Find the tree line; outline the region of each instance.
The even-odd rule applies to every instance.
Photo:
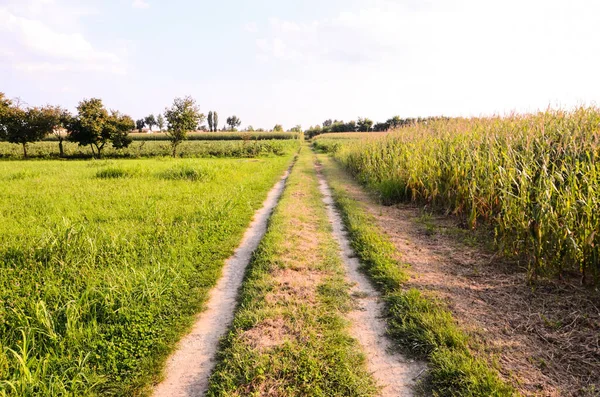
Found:
[[[177,148],[186,139],[189,132],[197,130],[207,130],[203,124],[206,118],[192,97],[176,98],[171,106],[166,108],[163,114],[157,116],[151,115],[135,121],[129,116],[115,110],[107,110],[100,98],[83,99],[78,105],[74,114],[59,106],[50,106],[36,107],[24,106],[20,100],[12,100],[6,97],[4,93],[0,92],[0,140],[22,145],[24,158],[27,158],[27,149],[29,144],[42,140],[50,135],[57,136],[60,157],[64,157],[64,141],[76,142],[81,146],[89,146],[94,157],[101,158],[103,149],[109,144],[117,149],[126,148],[133,142],[129,134],[136,129],[141,132],[145,126],[151,130],[155,125],[167,135],[171,144],[173,157],[177,156]],[[214,132],[218,131],[219,120],[217,111],[209,111],[208,116],[208,131]],[[242,121],[235,115],[227,118],[223,131],[236,131]],[[276,125],[272,131],[283,131],[282,125]],[[247,130],[255,131],[250,125]]]
[[[374,123],[374,121],[368,118],[363,118],[359,117],[356,121],[345,122],[340,120],[335,120],[329,119],[324,121],[322,125],[311,126],[309,129],[304,132],[306,137],[310,138],[320,134],[327,133],[356,132],[382,132],[391,130],[402,127],[432,120],[441,119],[446,117],[409,118],[402,118],[399,116],[395,116],[383,122]]]

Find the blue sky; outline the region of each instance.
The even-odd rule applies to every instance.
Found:
[[[475,115],[592,104],[600,100],[600,23],[600,2],[589,0],[554,1],[530,0],[481,1],[473,0],[310,0],[296,1],[252,0],[207,1],[175,0],[0,0],[0,89],[10,97],[19,97],[31,105],[58,104],[73,109],[81,98],[101,97],[107,106],[124,112],[136,118],[163,111],[175,96],[193,95],[203,111],[218,110],[222,123],[228,115],[237,114],[245,126],[270,128],[278,122],[289,128],[299,123],[305,128],[329,118],[349,120],[362,116],[381,121],[392,116]]]

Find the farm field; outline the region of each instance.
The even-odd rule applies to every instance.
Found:
[[[297,149],[299,141],[294,139],[254,140],[247,141],[239,140],[215,140],[191,140],[180,143],[178,150],[178,157],[192,158],[213,157],[243,157],[248,158],[272,155],[276,156],[290,153]],[[137,158],[170,156],[172,150],[168,141],[162,140],[139,140],[134,140],[128,148],[119,149],[109,146],[103,151],[103,158]],[[28,144],[28,157],[46,159],[59,157],[58,141],[48,140]],[[80,146],[76,143],[64,141],[63,143],[65,158],[92,158],[92,153],[89,147]],[[20,146],[6,142],[0,142],[0,159],[12,159],[21,160],[24,152]]]
[[[111,395],[139,395],[157,377],[165,357],[181,334],[186,331],[218,277],[224,260],[232,254],[252,216],[270,189],[290,163],[290,153],[283,156],[253,159],[173,159],[0,162],[0,340],[0,395],[12,396]]]
[[[306,1],[0,0],[0,337],[0,397],[600,397],[600,72],[600,1]]]
[[[373,247],[374,233],[387,239],[406,267],[406,276],[397,278],[405,291],[413,291],[415,295],[395,296],[391,316],[398,315],[403,320],[390,323],[390,334],[401,344],[419,345],[422,353],[437,352],[428,358],[432,379],[436,383],[438,362],[445,370],[461,361],[455,358],[445,361],[438,347],[426,347],[432,342],[413,325],[425,324],[444,341],[443,313],[436,314],[437,321],[420,317],[416,296],[439,303],[457,326],[469,350],[500,374],[502,380],[524,395],[579,396],[596,396],[599,388],[600,352],[598,345],[600,294],[598,287],[597,237],[599,213],[597,148],[599,111],[584,107],[571,112],[560,111],[505,118],[456,120],[406,127],[383,137],[358,137],[332,139],[329,133],[312,140],[318,151],[330,153],[331,158],[323,157],[341,208],[360,257],[368,264],[367,271],[388,280],[380,259],[368,255],[386,251],[385,245]],[[368,231],[368,225],[375,225],[375,230]]]

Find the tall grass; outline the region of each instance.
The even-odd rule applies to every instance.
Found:
[[[403,128],[385,137],[335,146],[336,157],[362,181],[377,190],[385,202],[413,201],[462,217],[471,229],[485,223],[494,227],[498,248],[506,253],[527,259],[530,277],[534,279],[540,275],[561,275],[576,271],[584,281],[598,283],[600,279],[600,149],[600,109],[583,107],[571,111],[551,110],[532,115],[439,121]]]
[[[291,156],[255,160],[233,159],[167,159],[80,161],[22,161],[0,162],[0,396],[40,396],[141,395],[157,374],[167,354],[200,309],[220,273],[224,259],[231,255],[255,211],[291,160]]]

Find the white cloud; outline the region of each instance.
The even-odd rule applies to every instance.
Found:
[[[375,94],[387,101],[386,107],[401,107],[409,115],[481,113],[519,109],[543,108],[559,99],[564,105],[599,97],[595,90],[600,90],[600,79],[594,77],[593,66],[600,64],[600,30],[594,19],[600,12],[600,3],[584,0],[573,0],[567,4],[558,0],[483,2],[477,0],[433,1],[424,6],[407,6],[405,2],[389,0],[363,0],[362,7],[343,10],[332,17],[309,21],[269,19],[267,31],[256,40],[257,59],[267,62],[277,61],[286,64],[293,82],[285,84],[297,92],[304,87],[332,87],[330,91],[358,102],[357,95],[368,96]],[[301,68],[292,69],[294,64],[302,64]],[[347,102],[346,108],[351,109],[353,105]]]
[[[248,22],[243,26],[243,30],[246,32],[251,33],[257,33],[258,31],[258,27],[256,23],[254,22]]]
[[[115,53],[98,49],[79,31],[62,31],[48,24],[43,16],[42,9],[47,6],[56,6],[52,0],[36,0],[29,2],[28,6],[20,9],[7,6],[0,6],[0,33],[5,41],[1,52],[13,54],[10,58],[0,62],[4,67],[8,66],[16,70],[29,72],[40,71],[52,72],[69,71],[88,71],[116,73],[126,73],[126,63]],[[25,12],[26,16],[21,15]]]
[[[145,9],[150,7],[150,4],[144,0],[134,0],[132,4],[132,7],[138,9]]]

